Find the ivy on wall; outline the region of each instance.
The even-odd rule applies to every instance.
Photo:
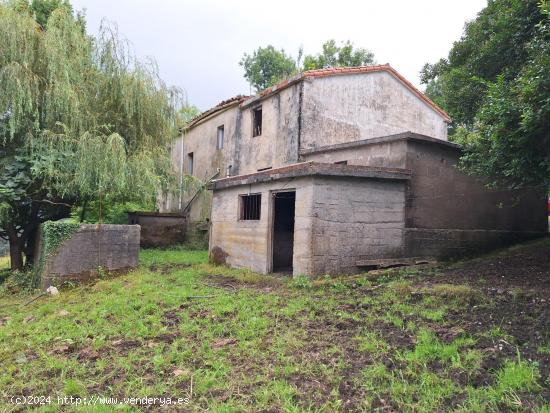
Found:
[[[61,221],[47,221],[41,225],[40,242],[40,247],[39,256],[35,267],[33,285],[34,287],[38,287],[46,261],[49,257],[53,256],[64,242],[72,237],[72,235],[78,231],[80,227],[80,223]]]

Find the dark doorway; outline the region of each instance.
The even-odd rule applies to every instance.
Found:
[[[273,234],[273,272],[288,272],[292,273],[293,262],[295,211],[295,202],[296,194],[293,190],[292,192],[280,192],[274,193],[274,211]]]

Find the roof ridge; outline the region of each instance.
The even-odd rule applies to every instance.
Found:
[[[261,91],[255,95],[249,96],[240,94],[228,99],[222,101],[215,106],[195,117],[188,125],[185,129],[189,129],[205,118],[237,102],[242,107],[276,93],[304,79],[326,77],[334,75],[368,73],[385,71],[393,76],[412,93],[424,102],[443,117],[447,122],[451,122],[450,116],[427,96],[417,88],[388,63],[383,64],[358,66],[335,67],[307,70],[285,79],[276,84]]]

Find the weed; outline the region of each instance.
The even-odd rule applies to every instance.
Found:
[[[358,347],[359,351],[372,353],[377,354],[383,354],[387,352],[389,348],[388,344],[375,332],[367,332],[366,334],[357,336],[356,339],[358,343]]]
[[[448,362],[450,361],[458,363],[460,358],[459,351],[462,347],[474,345],[475,340],[469,337],[460,337],[448,344],[443,343],[437,338],[433,332],[427,329],[421,329],[417,337],[417,343],[415,349],[405,354],[404,358],[410,362],[424,364],[430,361],[437,360],[443,362]]]
[[[443,284],[438,284],[433,286],[430,292],[434,298],[442,302],[444,302],[458,306],[462,306],[472,304],[478,301],[481,296],[480,292],[469,286],[465,285]]]
[[[289,282],[289,286],[296,289],[311,289],[313,286],[312,282],[310,278],[304,275],[298,275],[293,277],[293,279]]]

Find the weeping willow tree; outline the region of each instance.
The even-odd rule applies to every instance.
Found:
[[[74,16],[69,7],[58,7],[49,14],[45,25],[39,23],[24,2],[0,3],[0,167],[0,236],[9,240],[12,269],[21,269],[24,255],[31,264],[34,235],[41,222],[68,216],[71,207],[91,201],[150,201],[161,190],[168,190],[173,183],[169,152],[170,142],[177,133],[177,116],[181,106],[181,95],[178,90],[168,88],[160,79],[154,62],[140,62],[133,57],[126,42],[121,40],[114,28],[103,26],[96,38],[86,35],[82,17]]]

